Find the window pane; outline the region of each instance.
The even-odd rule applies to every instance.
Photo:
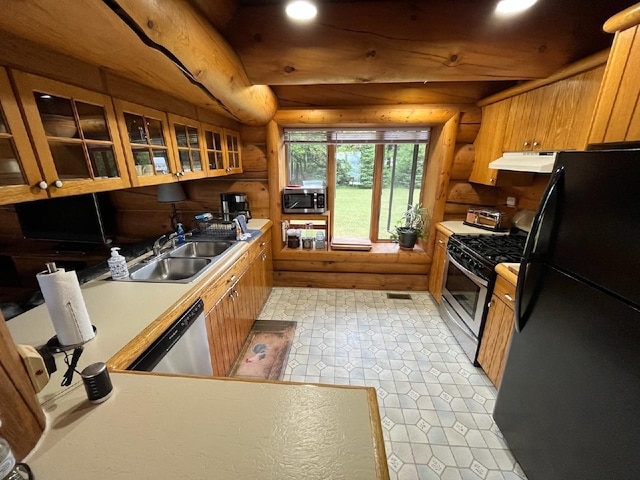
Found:
[[[199,144],[198,137],[198,133],[196,128],[188,127],[188,134],[189,146],[193,148],[198,148]]]
[[[209,152],[208,154],[209,164],[209,168],[214,170],[217,169],[223,169],[224,165],[223,164],[222,152]]]
[[[187,140],[186,127],[183,125],[176,124],[174,128],[176,136],[177,141],[177,145],[180,147],[188,147]]]
[[[80,121],[80,125],[85,139],[111,141],[111,138],[107,126],[103,107],[77,101],[75,102]]]
[[[11,139],[6,138],[4,139],[0,139],[0,185],[23,185],[26,183]]]
[[[421,195],[421,189],[423,170],[425,160],[426,144],[402,144],[398,145],[385,145],[385,155],[384,159],[382,192],[378,239],[389,239],[390,235],[388,231],[394,228],[408,206],[419,202]]]
[[[142,116],[126,113],[124,115],[130,142],[133,143],[143,144],[147,144],[146,134],[144,127],[144,120]]]
[[[222,148],[221,134],[217,133],[213,133],[213,140],[214,148],[217,150],[221,150]]]
[[[152,145],[161,146],[165,145],[164,137],[162,127],[162,122],[159,120],[147,118],[147,127],[149,134],[149,143]]]
[[[334,203],[334,236],[369,238],[370,230],[372,192],[373,186],[373,171],[375,155],[375,145],[365,144],[358,145],[336,145],[336,189]]]
[[[191,166],[189,154],[189,150],[179,150],[179,155],[180,163],[182,171],[191,171]]]
[[[8,129],[5,118],[4,119],[4,114],[1,107],[0,108],[0,133],[10,133],[10,131]]]
[[[213,133],[205,130],[205,134],[206,148],[209,150],[213,150],[214,148],[213,137]]]
[[[326,185],[327,175],[327,160],[328,154],[326,145],[292,144],[288,144],[287,151],[288,183],[292,185],[303,185],[305,181],[321,181]]]
[[[193,165],[193,171],[203,171],[200,153],[200,152],[196,150],[192,150],[191,152],[191,156]]]
[[[170,174],[168,163],[168,158],[166,150],[154,149],[153,152],[153,161],[157,174]]]
[[[112,147],[103,145],[87,145],[89,155],[94,173],[94,177],[110,178],[114,178],[119,176]]]
[[[77,127],[71,103],[69,99],[54,96],[37,92],[33,92],[36,102],[45,131],[46,135],[50,136],[72,138],[79,138]]]
[[[133,152],[135,167],[136,171],[138,175],[153,175],[153,168],[151,164],[151,160],[149,150],[146,148],[142,149],[134,149]]]
[[[76,143],[72,144],[57,142],[49,142],[51,153],[58,173],[61,179],[91,178],[86,161],[83,145]]]

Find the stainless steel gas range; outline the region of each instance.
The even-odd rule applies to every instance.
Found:
[[[442,293],[441,314],[461,346],[472,362],[477,365],[477,354],[483,331],[488,308],[488,301],[491,297],[496,277],[494,268],[498,263],[509,262],[520,262],[526,239],[526,232],[508,235],[470,235],[454,234],[449,238]]]

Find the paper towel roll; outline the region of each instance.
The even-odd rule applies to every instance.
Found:
[[[66,272],[63,268],[51,273],[41,272],[36,275],[59,342],[63,346],[83,343],[91,339],[95,336],[75,271]]]

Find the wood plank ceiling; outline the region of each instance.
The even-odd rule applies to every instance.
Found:
[[[496,1],[460,0],[405,1],[399,0],[364,1],[318,0],[318,17],[309,24],[297,24],[286,19],[283,0],[226,0],[215,2],[192,0],[223,35],[238,54],[252,83],[270,85],[278,96],[281,107],[435,103],[469,103],[525,80],[547,77],[564,65],[611,46],[612,36],[602,31],[602,25],[609,17],[635,3],[628,1],[586,2],[562,0],[541,0],[529,11],[510,19],[500,18],[494,14]]]

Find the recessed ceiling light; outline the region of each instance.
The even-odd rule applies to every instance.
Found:
[[[286,12],[289,17],[295,20],[299,20],[304,21],[313,19],[317,13],[317,9],[315,5],[311,2],[307,0],[296,0],[289,3],[286,8]]]
[[[502,0],[497,3],[496,12],[500,14],[514,14],[519,13],[533,6],[538,0]]]

